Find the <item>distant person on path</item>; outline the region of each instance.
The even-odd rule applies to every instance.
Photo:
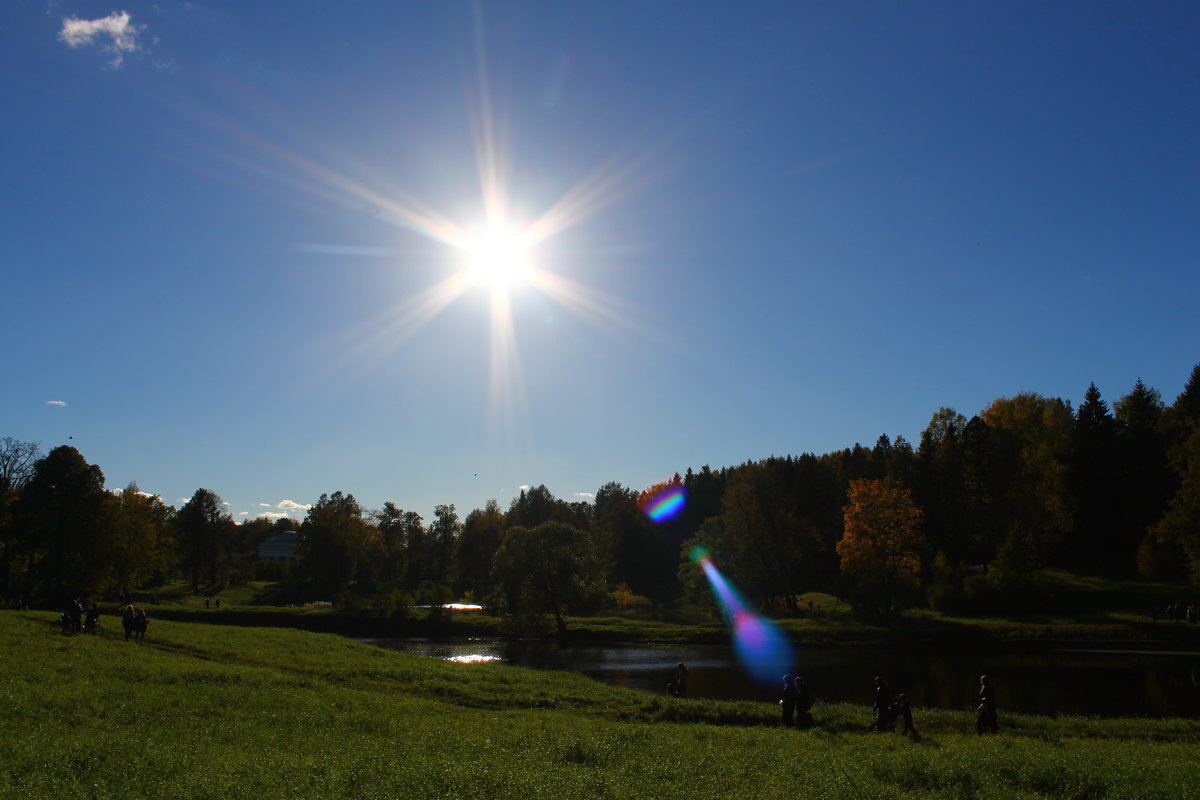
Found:
[[[790,674],[785,674],[782,679],[783,681],[783,692],[782,697],[779,702],[782,712],[782,725],[789,727],[794,726],[794,715],[797,703],[797,694],[795,682]]]
[[[122,612],[122,625],[125,636],[125,641],[128,641],[134,630],[135,611],[133,605],[127,605]]]
[[[77,633],[81,632],[82,626],[83,609],[79,598],[74,598],[68,606],[67,612],[71,622],[72,632]]]
[[[870,729],[878,731],[885,730],[893,721],[890,714],[891,699],[887,684],[882,676],[875,676],[874,681],[874,700],[872,708],[874,720]]]
[[[797,675],[794,680],[796,696],[796,723],[798,728],[805,729],[813,727],[814,721],[810,712],[813,702],[812,693],[801,675]]]
[[[979,705],[977,710],[976,723],[977,734],[994,733],[998,732],[997,706],[995,690],[988,675],[981,675],[980,680]]]
[[[136,612],[133,621],[133,628],[136,640],[139,645],[143,643],[148,626],[148,617],[144,608],[139,608]]]
[[[910,705],[904,693],[899,693],[893,707],[895,715],[898,715],[903,721],[903,727],[902,734],[916,736]]]
[[[673,678],[667,685],[668,694],[681,698],[686,697],[689,675],[689,671],[685,664],[681,662],[677,666]]]

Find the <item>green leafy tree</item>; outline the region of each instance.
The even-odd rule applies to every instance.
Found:
[[[492,499],[486,503],[485,508],[472,510],[464,520],[457,552],[458,577],[476,597],[487,597],[492,591],[493,587],[491,574],[493,561],[504,532],[504,517],[496,500]]]
[[[893,615],[904,598],[913,596],[920,586],[921,558],[928,545],[921,530],[922,514],[906,488],[889,479],[881,480],[857,480],[850,483],[844,514],[844,534],[837,546],[843,572],[859,605],[886,616]]]
[[[385,557],[383,568],[383,579],[389,582],[400,581],[407,572],[408,554],[404,523],[404,512],[391,501],[386,501],[384,506],[375,516],[375,523],[381,534]]]
[[[598,555],[603,559],[610,585],[627,584],[634,594],[665,600],[673,594],[675,587],[671,577],[677,566],[677,548],[671,546],[667,533],[664,528],[651,522],[638,506],[639,493],[616,482],[608,482],[597,490],[594,505],[594,525],[597,532]]]
[[[1161,544],[1172,544],[1180,547],[1185,555],[1189,574],[1193,585],[1200,587],[1200,424],[1196,424],[1188,439],[1173,451],[1173,463],[1180,477],[1179,488],[1169,503],[1166,513],[1151,529],[1152,536]]]
[[[173,544],[170,534],[171,510],[161,502],[160,498],[142,493],[135,482],[131,482],[125,489],[106,498],[105,509],[105,551],[104,562],[106,569],[105,588],[114,590],[123,595],[154,580],[162,580],[172,559],[171,551]]]
[[[1002,398],[993,402],[981,415],[993,434],[992,495],[999,501],[992,509],[1004,531],[1019,529],[1029,536],[1039,557],[1044,561],[1056,552],[1070,532],[1074,516],[1073,500],[1068,486],[1068,467],[1074,420],[1068,404],[1057,398],[1048,398],[1035,393],[1023,393],[1010,398]]]
[[[505,533],[496,555],[494,576],[506,612],[515,616],[530,613],[553,613],[560,636],[567,631],[563,614],[573,611],[577,613],[594,609],[605,595],[602,567],[591,535],[585,530],[559,522],[544,522],[532,529],[519,526],[509,528]]]
[[[104,546],[102,514],[105,500],[104,477],[99,465],[89,465],[74,447],[60,445],[38,460],[13,509],[13,523],[17,529],[16,559],[22,579],[22,590],[25,595],[60,601],[68,594],[84,595],[100,590],[104,579]]]
[[[338,491],[331,494],[322,494],[318,502],[309,509],[299,531],[301,536],[299,571],[323,589],[337,591],[372,580],[383,555],[383,542],[379,531],[366,517],[363,509],[352,495]]]
[[[176,536],[185,572],[191,576],[192,592],[198,592],[202,575],[207,575],[208,585],[216,585],[222,570],[226,563],[234,525],[220,497],[212,490],[201,488],[195,491],[192,497],[177,513],[175,519]]]
[[[450,564],[461,530],[461,525],[454,504],[434,506],[434,518],[429,527],[429,537],[434,553],[434,579],[441,584],[449,583]]]

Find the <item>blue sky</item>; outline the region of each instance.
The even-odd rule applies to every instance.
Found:
[[[915,440],[939,405],[972,415],[996,398],[1030,390],[1078,402],[1092,380],[1112,402],[1142,378],[1171,402],[1200,358],[1200,7],[1193,3],[950,3],[402,2],[176,3],[16,0],[0,9],[0,185],[5,193],[0,436],[78,447],[116,489],[132,481],[174,505],[201,486],[220,493],[237,519],[302,511],[323,492],[350,491],[371,509],[387,500],[429,516],[435,504],[454,503],[461,513],[539,483],[573,501],[613,479],[638,489],[680,470],[871,443],[883,432]],[[502,235],[535,279],[476,280],[474,255]]]

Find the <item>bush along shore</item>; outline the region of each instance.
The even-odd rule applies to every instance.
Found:
[[[1,612],[0,634],[0,797],[104,798],[431,798],[799,798],[1200,798],[1200,723],[1188,720],[1046,718],[1002,713],[1000,734],[977,736],[969,712],[917,710],[917,734],[868,733],[869,708],[817,704],[814,729],[802,731],[777,727],[778,708],[764,703],[685,700],[612,688],[568,673],[536,672],[495,664],[460,665],[382,650],[341,637],[282,629],[179,624],[156,617],[141,648],[116,636],[64,636],[47,632],[54,615],[42,612]]]

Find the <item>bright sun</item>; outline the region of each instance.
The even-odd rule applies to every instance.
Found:
[[[533,273],[529,243],[526,238],[505,227],[494,227],[483,233],[475,235],[464,245],[468,255],[468,273],[473,283],[487,283],[495,290],[504,290],[530,280]]]

